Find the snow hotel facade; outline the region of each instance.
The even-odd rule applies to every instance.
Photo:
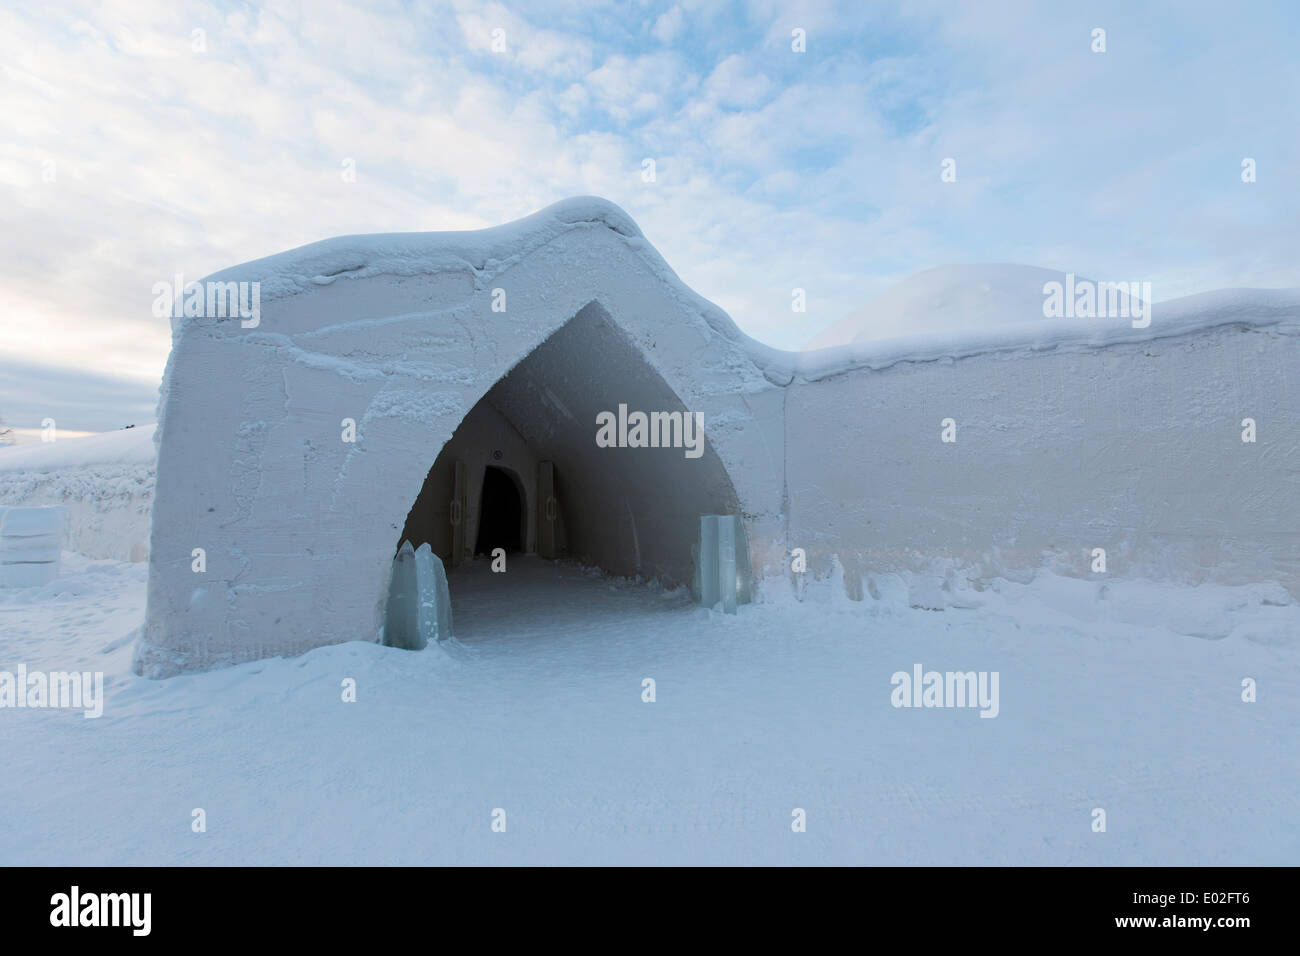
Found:
[[[160,404],[147,618],[135,665],[140,673],[163,676],[379,636],[397,545],[428,543],[453,577],[487,531],[519,552],[580,561],[615,574],[686,585],[696,576],[702,515],[739,516],[756,601],[804,597],[808,580],[852,600],[870,600],[883,582],[902,582],[918,605],[943,607],[992,576],[1015,576],[1048,564],[1069,574],[1095,574],[1097,548],[1105,551],[1107,575],[1235,582],[1271,577],[1300,595],[1300,300],[1290,292],[1211,293],[1156,307],[1149,326],[1092,319],[1047,320],[1033,331],[785,353],[744,336],[725,313],[684,286],[623,210],[596,198],[577,198],[492,230],[335,238],[223,271],[209,281],[258,283],[257,317],[177,318]]]

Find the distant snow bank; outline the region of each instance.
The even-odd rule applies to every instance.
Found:
[[[935,267],[907,277],[817,334],[804,348],[810,350],[911,336],[940,334],[952,339],[966,334],[1017,325],[1045,323],[1043,286],[1048,282],[1066,282],[1066,273],[1038,267],[1012,264],[956,264]]]
[[[157,455],[153,440],[155,427],[153,424],[75,438],[65,438],[49,443],[31,443],[0,448],[0,473],[20,471],[40,472],[112,464],[153,466]]]
[[[0,506],[65,505],[69,516],[68,548],[89,557],[131,561],[146,561],[149,550],[150,521],[154,488],[156,451],[153,441],[154,425],[150,425],[79,438],[65,438],[52,442],[0,448]]]
[[[965,358],[979,353],[1088,348],[1147,341],[1203,331],[1230,324],[1253,328],[1273,327],[1294,333],[1300,320],[1300,289],[1223,289],[1151,303],[1118,291],[1119,315],[1088,317],[1045,316],[1045,286],[1056,282],[1067,288],[1098,287],[1092,279],[1059,272],[1032,266],[1006,264],[942,265],[906,278],[816,335],[793,360],[799,377],[814,379],[859,367],[879,369],[896,363]],[[1124,286],[1135,288],[1141,283],[1125,281]],[[1137,328],[1135,308],[1142,312]]]
[[[1151,325],[1136,329],[1127,318],[1045,318],[1038,322],[1024,322],[950,332],[918,333],[891,339],[859,339],[850,344],[779,355],[790,359],[788,374],[795,380],[814,381],[857,370],[878,370],[901,364],[963,359],[979,355],[1094,352],[1103,348],[1152,342],[1230,327],[1257,330],[1267,329],[1285,335],[1300,335],[1300,289],[1222,289],[1153,304]]]

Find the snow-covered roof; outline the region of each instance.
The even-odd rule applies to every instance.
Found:
[[[716,333],[738,344],[768,380],[779,385],[819,379],[857,369],[882,369],[899,363],[954,360],[987,353],[1032,353],[1053,350],[1088,350],[1183,335],[1222,326],[1274,329],[1291,335],[1300,330],[1300,290],[1226,289],[1155,304],[1152,322],[1145,328],[1134,328],[1130,319],[1062,318],[958,333],[931,333],[796,352],[775,349],[745,335],[726,312],[687,287],[624,210],[607,200],[587,195],[563,200],[514,222],[480,230],[356,235],[332,238],[236,266],[207,277],[213,281],[258,281],[263,302],[286,298],[322,285],[379,275],[410,276],[471,269],[480,288],[490,288],[495,276],[558,236],[576,230],[606,229],[616,234],[630,249],[635,250],[687,308],[696,311]]]

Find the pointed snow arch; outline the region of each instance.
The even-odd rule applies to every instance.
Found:
[[[618,574],[650,576],[672,586],[690,581],[692,547],[702,514],[740,513],[739,500],[728,472],[705,434],[697,451],[683,447],[601,448],[595,441],[599,413],[666,412],[681,421],[693,413],[599,304],[592,301],[498,381],[463,420],[434,463],[403,527],[402,537],[417,545],[427,541],[449,567],[466,558],[478,536],[482,510],[479,497],[487,470],[504,467],[522,482],[521,496],[529,504],[524,551],[534,551],[541,500],[537,487],[538,466],[547,461],[553,469],[562,553]],[[462,484],[468,497],[461,510],[467,523],[461,555],[455,555],[452,516],[457,462],[466,469]]]
[[[579,199],[558,204],[517,223],[479,232],[355,237],[329,240],[219,273],[208,282],[258,282],[262,306],[259,318],[178,319],[160,401],[159,454],[151,543],[148,609],[136,660],[137,672],[157,676],[307,650],[350,640],[375,640],[382,617],[394,544],[437,456],[472,409],[493,389],[525,431],[546,426],[530,403],[556,376],[599,373],[600,357],[539,373],[548,341],[566,326],[616,336],[683,409],[705,414],[707,444],[724,482],[705,482],[771,541],[779,536],[784,455],[783,395],[755,359],[754,346],[715,308],[684,287],[622,211],[601,200]],[[596,543],[589,557],[613,569],[684,579],[689,570],[658,543],[683,520],[677,508],[669,518],[649,513],[636,526],[634,548],[578,529],[578,537]],[[598,482],[601,502],[626,495]],[[191,563],[202,548],[207,570],[196,574]],[[573,436],[594,441],[595,420]],[[622,476],[637,487],[650,474]]]

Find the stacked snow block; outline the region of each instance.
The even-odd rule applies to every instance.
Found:
[[[394,560],[389,589],[382,640],[383,645],[413,650],[423,649],[432,641],[446,640],[451,637],[451,611],[449,591],[443,564],[426,542],[415,550],[409,541],[404,540]]]
[[[46,584],[56,579],[59,573],[60,557],[67,524],[67,513],[63,505],[37,507],[14,507],[0,508],[0,587],[34,587]]]
[[[737,515],[703,515],[700,520],[699,540],[692,548],[694,562],[693,593],[702,606],[712,608],[721,602],[724,613],[736,614],[738,605],[750,603],[752,599],[752,574],[747,541],[742,518]]]

